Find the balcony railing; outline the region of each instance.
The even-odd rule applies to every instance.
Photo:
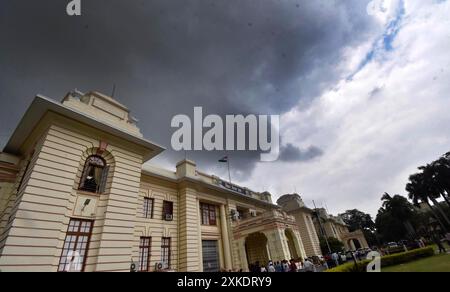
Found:
[[[268,223],[276,221],[288,223],[295,224],[295,218],[287,213],[277,210],[271,210],[258,215],[253,217],[249,215],[245,218],[239,219],[234,222],[236,229],[240,229],[253,226],[252,225]]]

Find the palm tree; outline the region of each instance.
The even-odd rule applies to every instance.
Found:
[[[409,182],[406,186],[406,190],[408,193],[408,197],[413,201],[414,205],[418,207],[420,202],[426,203],[435,218],[438,222],[443,230],[447,233],[447,229],[432,206],[429,201],[428,190],[425,184],[425,181],[423,177],[423,173],[417,173],[409,177]]]
[[[415,211],[411,204],[407,200],[405,197],[398,195],[392,197],[389,193],[385,193],[382,198],[383,202],[382,208],[385,212],[389,212],[390,214],[401,222],[402,222],[407,232],[415,237],[416,233],[415,229],[411,223],[411,220],[414,216]]]
[[[450,208],[450,200],[449,196],[450,192],[450,152],[433,162],[430,166],[431,170],[435,176],[436,182],[441,192],[441,195]]]
[[[438,160],[430,164],[418,168],[422,171],[420,178],[424,181],[422,181],[427,192],[426,194],[428,198],[432,201],[434,205],[449,226],[450,226],[450,221],[448,217],[437,200],[439,198],[442,196],[446,199],[444,193],[448,183],[448,176],[445,182],[445,172],[440,171],[443,167],[439,165]]]
[[[432,188],[431,190],[437,197],[442,196],[450,208],[450,200],[447,198],[450,191],[450,160],[449,160],[443,156],[442,157],[428,165],[420,167],[419,168],[425,175],[426,178],[429,182],[429,187]]]

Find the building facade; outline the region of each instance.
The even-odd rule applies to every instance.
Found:
[[[146,164],[165,149],[144,138],[127,108],[110,97],[97,92],[83,93],[73,91],[66,95],[61,104],[42,96],[36,97],[20,122],[0,156],[0,271],[150,271],[161,270],[194,271],[248,270],[249,264],[307,257],[301,234],[305,231],[297,223],[295,217],[273,203],[269,193],[258,193],[200,172],[193,161],[184,160],[178,163],[174,172]]]
[[[309,257],[320,256],[322,255],[319,238],[317,234],[316,229],[314,223],[314,211],[306,206],[303,201],[301,197],[297,194],[289,194],[281,197],[277,200],[277,204],[281,206],[283,210],[294,217],[296,221],[298,227],[300,231],[301,238],[304,245],[306,255]]]
[[[347,226],[341,217],[337,216],[329,215],[325,208],[319,208],[315,209],[314,224],[316,231],[319,236],[328,238],[332,237],[337,239],[343,243],[345,249],[350,251],[354,251],[361,248],[370,248],[365,238],[364,233],[360,230],[350,232]]]

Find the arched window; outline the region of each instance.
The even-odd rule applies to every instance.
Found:
[[[106,184],[109,168],[106,164],[105,160],[101,157],[97,155],[92,155],[87,158],[84,168],[80,183],[79,190],[88,192],[97,193],[103,193],[105,190]]]

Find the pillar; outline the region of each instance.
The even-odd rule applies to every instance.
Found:
[[[195,190],[189,188],[185,188],[180,191],[179,200],[179,271],[184,272],[197,272],[201,269],[199,260],[201,249],[198,245],[200,233],[198,226],[198,204]]]
[[[233,268],[232,265],[231,254],[230,243],[229,239],[228,232],[226,217],[226,212],[225,205],[221,204],[220,206],[221,226],[221,232],[223,245],[224,253],[225,266],[226,270],[230,270]]]
[[[238,247],[238,251],[240,259],[240,264],[241,268],[244,272],[248,272],[249,270],[248,264],[246,251],[245,244],[245,238],[241,238],[237,243]]]
[[[268,242],[267,242],[270,253],[270,255],[274,258],[271,258],[271,260],[276,261],[286,260],[290,260],[290,253],[287,244],[284,232],[284,230],[276,229],[273,230],[265,232],[264,233],[267,238]]]
[[[354,251],[355,249],[356,251],[356,247],[352,239],[348,240],[348,241],[350,249]]]

